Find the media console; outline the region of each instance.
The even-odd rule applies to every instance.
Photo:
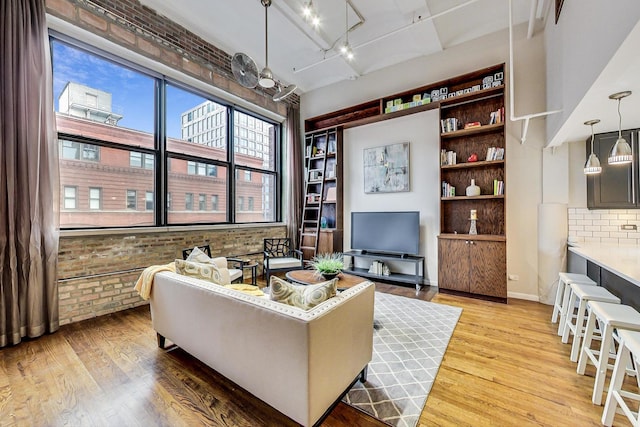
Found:
[[[366,251],[352,250],[350,251],[345,251],[343,255],[350,257],[350,261],[343,270],[346,273],[356,275],[362,277],[392,282],[414,284],[417,290],[423,285],[424,275],[424,257],[420,256],[401,254],[392,254]],[[356,258],[364,258],[372,261],[380,261],[385,263],[390,261],[397,262],[409,263],[414,265],[415,274],[409,274],[399,273],[391,271],[389,275],[376,274],[368,272],[368,268],[361,268],[355,267],[355,262]]]

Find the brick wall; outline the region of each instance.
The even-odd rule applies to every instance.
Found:
[[[248,89],[238,84],[233,77],[230,64],[231,55],[212,45],[188,30],[158,14],[153,10],[143,6],[137,0],[46,0],[47,12],[124,47],[244,99],[257,105],[286,117],[286,105],[299,106],[299,96],[295,94],[276,104],[272,99],[275,89]]]
[[[262,261],[263,238],[286,237],[286,227],[282,225],[266,225],[258,227],[250,226],[237,228],[183,231],[136,232],[135,230],[125,234],[66,236],[60,238],[58,271],[59,283],[60,324],[62,325],[146,304],[133,289],[142,269],[150,265],[166,264],[177,258],[182,258],[182,250],[209,243],[213,256],[225,256],[238,255],[256,261]]]
[[[640,212],[636,210],[613,209],[609,210],[604,209],[596,210],[591,210],[584,208],[568,208],[568,235],[570,240],[578,242],[591,242],[625,244],[640,245],[640,232],[637,230],[633,231],[622,230],[621,226],[628,224],[636,225],[640,229]]]

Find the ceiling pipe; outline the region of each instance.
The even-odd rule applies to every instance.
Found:
[[[512,10],[512,0],[509,0],[509,68],[510,112],[510,120],[514,122],[517,121],[522,121],[521,136],[521,144],[525,143],[530,120],[534,118],[548,116],[548,115],[560,113],[563,110],[558,110],[548,111],[520,116],[515,116],[515,103],[514,98],[515,86],[514,79],[515,71],[513,63],[513,33]]]
[[[536,16],[538,5],[538,0],[532,0],[529,18],[529,22],[527,35],[527,39],[531,39],[533,36],[535,25]]]
[[[363,47],[401,32],[421,23],[424,22],[430,21],[459,9],[470,5],[479,1],[480,0],[468,0],[468,1],[436,14],[425,17],[420,17],[416,20],[402,27],[400,27],[387,33],[381,35],[360,44],[352,46],[353,50]],[[303,67],[293,69],[294,74],[307,70],[323,63],[336,57],[341,56],[340,54],[333,54],[333,55],[326,57],[321,60]]]

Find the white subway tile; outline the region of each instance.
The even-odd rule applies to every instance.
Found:
[[[591,211],[589,209],[585,208],[576,208],[576,213],[581,214],[587,214]]]
[[[620,225],[625,224],[626,224],[626,221],[622,220],[610,220],[610,225],[617,226],[619,228]]]
[[[601,227],[599,226],[592,225],[590,226],[584,226],[584,230],[587,231],[597,232],[601,231]]]
[[[576,220],[570,219],[568,221],[568,225],[577,225]]]
[[[573,226],[569,226],[569,231],[584,231],[584,226],[580,225],[571,225]]]
[[[599,219],[601,220],[595,220],[593,221],[593,225],[604,226],[608,226],[609,224],[609,220],[605,220]]]
[[[612,232],[620,231],[619,226],[608,225],[610,226],[601,226],[601,231]]]
[[[622,214],[618,215],[619,219],[624,220],[631,220],[635,221],[636,219],[636,214],[631,214],[625,213],[627,214]]]
[[[599,214],[592,213],[588,215],[585,215],[585,219],[589,219],[594,221],[599,220],[601,219],[601,215]]]
[[[610,235],[612,237],[620,239],[625,239],[628,237],[626,232],[611,232]]]
[[[593,225],[593,222],[591,220],[585,219],[583,220],[579,220],[577,221],[577,225],[589,226]]]
[[[594,238],[595,237],[606,238],[610,237],[610,233],[609,232],[595,231],[593,233]]]
[[[601,217],[602,220],[616,220],[618,219],[618,215],[614,213],[609,213],[605,214],[602,214]]]
[[[584,239],[585,242],[596,243],[601,243],[601,238],[597,237],[585,237]]]
[[[592,235],[593,235],[591,231],[578,231],[577,234],[578,236],[585,237],[592,237]]]

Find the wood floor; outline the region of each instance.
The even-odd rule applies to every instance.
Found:
[[[62,327],[57,333],[0,350],[0,426],[255,426],[292,426],[296,424],[176,347],[168,352],[157,348],[155,334],[151,327],[149,311],[147,306]],[[601,407],[592,405],[590,399],[593,382],[593,368],[588,369],[586,377],[575,373],[575,364],[569,361],[569,346],[561,343],[549,321],[551,310],[549,306],[521,300],[510,300],[508,305],[434,293],[429,287],[417,294],[413,289],[379,284],[379,290],[461,307],[463,311],[420,419],[422,426],[579,426],[600,425]],[[342,403],[333,410],[323,426],[383,426],[380,422]],[[254,361],[268,367],[269,362],[257,354]],[[617,416],[615,425],[630,425],[623,417]]]

